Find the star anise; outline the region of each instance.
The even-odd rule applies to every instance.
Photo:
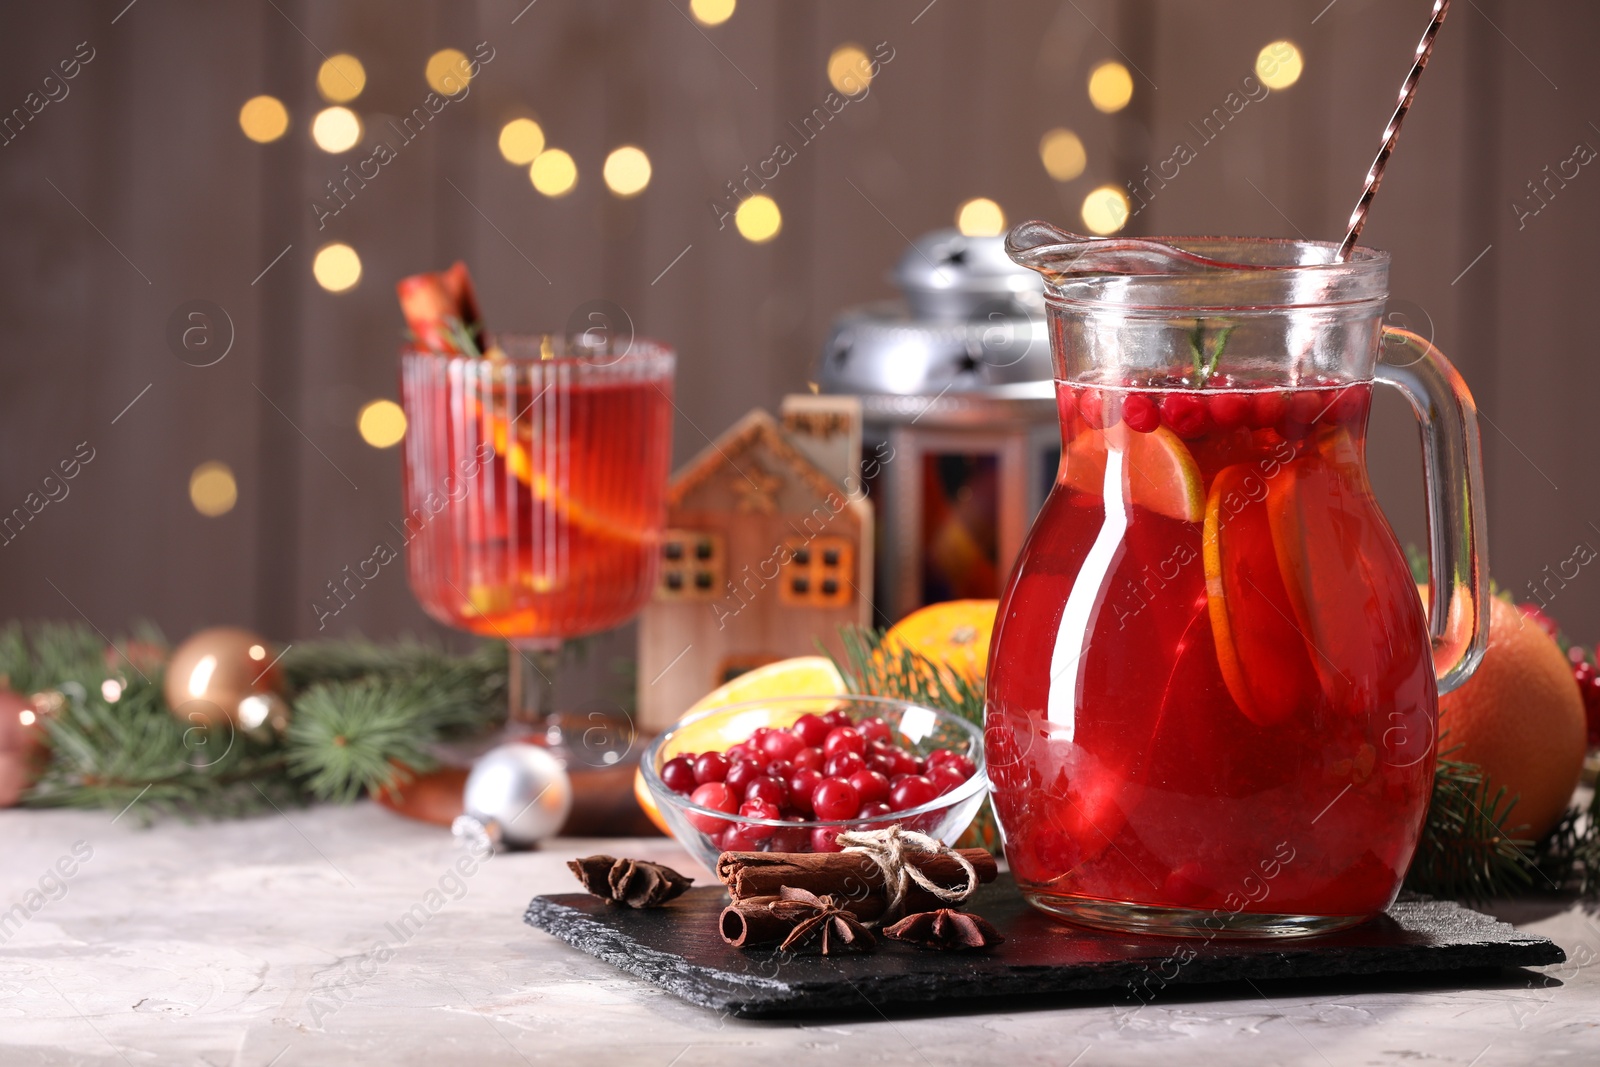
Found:
[[[904,941],[939,950],[968,950],[985,948],[1001,943],[1004,939],[991,924],[979,916],[966,912],[950,909],[939,909],[910,915],[881,931],[892,940]]]
[[[816,942],[822,955],[836,955],[848,951],[872,951],[876,946],[875,938],[862,922],[852,913],[842,908],[838,899],[830,895],[819,896],[806,890],[784,886],[780,890],[780,898],[767,906],[773,913],[796,924],[779,947],[780,951],[794,951]]]
[[[620,858],[600,854],[569,861],[568,865],[588,892],[603,899],[632,908],[645,908],[658,906],[682,894],[691,884],[693,880],[666,866],[648,861]]]

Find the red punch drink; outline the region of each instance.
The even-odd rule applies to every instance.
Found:
[[[426,611],[441,622],[485,636],[535,640],[579,636],[617,626],[638,610],[653,588],[663,515],[672,416],[670,376],[637,356],[608,366],[569,358],[546,361],[468,359],[413,353],[405,357],[402,385],[405,407],[412,420],[406,444],[405,525],[413,589]]]
[[[1435,685],[1424,611],[1407,566],[1367,486],[1362,449],[1371,385],[1239,390],[1058,385],[1066,452],[1059,480],[1036,523],[998,615],[987,737],[1009,861],[1020,885],[1036,902],[1080,915],[1098,902],[1229,912],[1364,917],[1388,905],[1415,846],[1431,784]]]
[[[1007,856],[1024,896],[1054,917],[1116,930],[1209,937],[1290,936],[1340,929],[1380,913],[1396,896],[1420,839],[1433,784],[1438,696],[1470,676],[1486,644],[1481,471],[1472,397],[1447,361],[1424,337],[1382,326],[1389,257],[1359,247],[1343,262],[1330,244],[1252,239],[1088,239],[1027,222],[1007,238],[1011,257],[1043,274],[1064,449],[1061,467],[1001,598],[987,674],[986,759]],[[1397,387],[1423,423],[1434,605],[1428,609],[1368,482],[1365,440],[1374,383]]]

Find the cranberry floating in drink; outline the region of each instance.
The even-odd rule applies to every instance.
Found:
[[[1232,936],[1313,933],[1359,922],[1392,903],[1416,845],[1432,790],[1437,694],[1462,682],[1478,662],[1486,639],[1481,472],[1473,401],[1458,375],[1425,338],[1381,326],[1389,257],[1363,248],[1339,263],[1333,243],[1216,239],[1086,241],[1036,222],[1012,232],[1013,257],[1045,274],[1063,439],[1063,464],[1001,600],[990,665],[985,748],[1008,859],[1024,894],[1044,911],[1079,922],[1126,930]],[[1374,380],[1399,387],[1423,420],[1436,609],[1430,623],[1406,563],[1366,480],[1366,427]]]

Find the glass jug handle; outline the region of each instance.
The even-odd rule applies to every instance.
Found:
[[[1375,379],[1400,389],[1422,424],[1430,543],[1430,629],[1439,694],[1447,693],[1462,684],[1478,666],[1488,642],[1488,584],[1481,448],[1474,401],[1463,379],[1444,355],[1426,339],[1403,329],[1385,327]]]

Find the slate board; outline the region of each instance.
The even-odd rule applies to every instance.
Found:
[[[728,900],[722,886],[695,887],[664,908],[641,911],[617,907],[585,893],[535,897],[524,915],[527,923],[693,1004],[739,1016],[851,1013],[894,1005],[928,1007],[946,1000],[968,1008],[983,998],[1004,997],[1011,1009],[1019,996],[1039,1004],[1041,995],[1106,990],[1131,1006],[1155,998],[1166,988],[1209,983],[1431,972],[1556,964],[1567,958],[1560,946],[1452,902],[1420,898],[1398,902],[1384,915],[1347,931],[1314,937],[1269,941],[1147,937],[1102,933],[1058,923],[1024,903],[1006,873],[997,882],[981,887],[968,906],[994,924],[1007,941],[983,953],[935,952],[882,940],[876,953],[835,957],[784,955],[772,950],[742,950],[726,945],[716,933],[718,916]]]

